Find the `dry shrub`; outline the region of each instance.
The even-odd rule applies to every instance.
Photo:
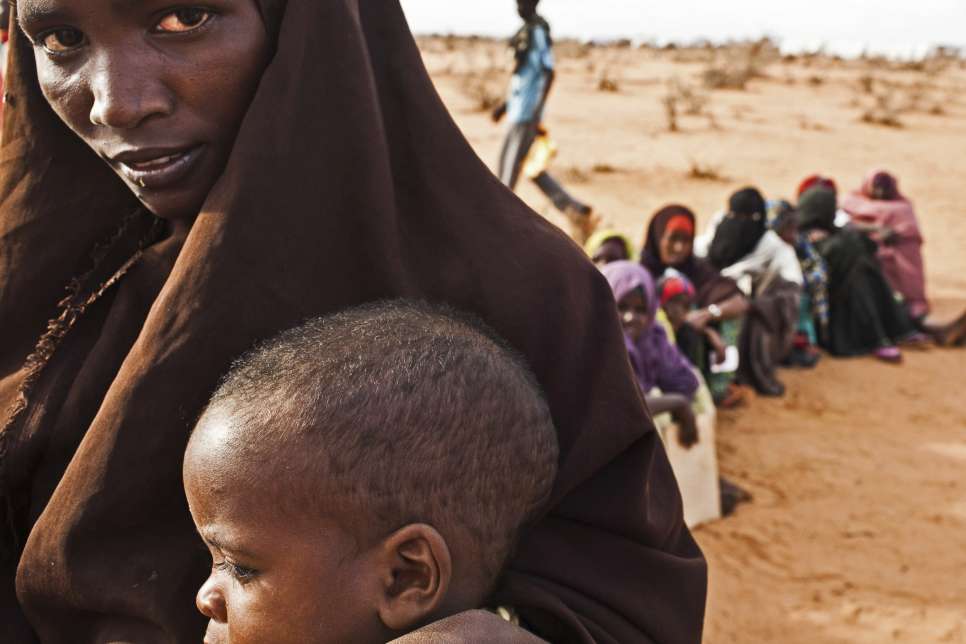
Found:
[[[806,116],[800,114],[799,119],[799,125],[800,129],[807,131],[823,132],[828,131],[829,128],[823,124],[813,121]]]
[[[873,125],[892,128],[900,128],[905,127],[899,117],[899,111],[895,105],[894,98],[890,90],[879,94],[875,98],[875,105],[866,110],[861,116],[861,121],[868,124]]]
[[[697,160],[691,159],[689,165],[687,175],[690,179],[704,181],[710,181],[723,182],[728,179],[723,175],[719,166],[708,163],[703,163]]]
[[[575,166],[564,168],[562,175],[565,182],[571,184],[584,184],[590,182],[591,178],[585,171],[580,168]]]
[[[824,77],[817,75],[813,75],[808,77],[807,82],[810,86],[815,87],[819,87],[825,84],[826,80]]]
[[[665,114],[667,123],[668,131],[673,132],[679,132],[678,117],[678,98],[673,94],[669,93],[662,98],[662,102],[665,109]]]
[[[554,41],[554,51],[556,56],[561,59],[577,59],[582,60],[590,57],[593,49],[593,45],[573,39],[563,39]]]
[[[702,116],[708,119],[710,127],[717,129],[718,125],[713,113],[708,108],[710,101],[710,96],[697,88],[683,82],[676,78],[668,81],[666,94],[662,99],[669,132],[679,132],[678,117],[681,114],[688,116]]]
[[[598,91],[613,93],[618,93],[620,90],[619,82],[615,78],[611,76],[609,69],[604,69],[598,79],[597,87]]]
[[[780,52],[776,44],[768,38],[748,43],[736,43],[719,48],[716,58],[702,74],[702,79],[706,88],[713,90],[728,89],[744,91],[751,80],[767,77],[763,70],[768,64],[781,60]]]
[[[487,49],[479,60],[469,60],[463,72],[457,74],[461,77],[459,85],[461,92],[472,101],[474,109],[478,111],[491,111],[504,100],[504,95],[507,79],[500,55],[492,49]]]
[[[621,81],[620,70],[623,69],[623,61],[620,49],[608,48],[606,53],[595,67],[595,71],[596,89],[601,92],[616,93],[620,92],[621,88]]]
[[[859,77],[859,86],[862,93],[871,95],[875,91],[877,80],[873,75],[867,74]]]
[[[597,163],[592,166],[592,171],[597,174],[615,174],[620,171],[614,166],[606,163]]]

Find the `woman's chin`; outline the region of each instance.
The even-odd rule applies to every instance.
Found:
[[[159,218],[171,221],[180,221],[193,219],[198,215],[204,204],[207,192],[198,195],[186,192],[182,194],[159,194],[153,195],[135,191],[138,199],[147,210]]]

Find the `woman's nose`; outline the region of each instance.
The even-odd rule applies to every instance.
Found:
[[[196,606],[201,613],[211,620],[221,623],[227,623],[227,607],[224,596],[215,582],[210,577],[199,590],[196,596]]]
[[[113,54],[100,56],[92,65],[90,89],[93,99],[90,115],[91,124],[118,129],[134,129],[150,118],[171,114],[174,109],[174,97],[160,78],[161,69],[147,69],[146,61],[150,62],[152,54],[139,55],[135,54],[120,56]]]

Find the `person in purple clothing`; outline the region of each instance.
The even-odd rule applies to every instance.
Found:
[[[601,270],[611,287],[616,301],[631,365],[652,414],[670,413],[680,428],[679,439],[683,446],[689,447],[697,442],[698,435],[695,417],[691,405],[700,383],[689,361],[670,340],[662,325],[656,322],[659,301],[654,280],[648,271],[638,264],[630,261],[619,261],[605,265]]]

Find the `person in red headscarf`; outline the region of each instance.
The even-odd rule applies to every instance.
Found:
[[[696,220],[692,211],[683,205],[669,205],[654,214],[648,226],[641,262],[651,273],[655,280],[660,280],[670,268],[688,277],[695,289],[694,309],[687,314],[685,326],[700,337],[709,326],[720,327],[723,323],[735,322],[729,326],[735,333],[725,334],[725,342],[737,342],[740,322],[749,310],[749,302],[734,280],[725,277],[708,262],[695,256],[693,251],[696,227]],[[718,406],[731,407],[742,403],[746,395],[734,382],[735,374],[711,374],[706,367],[705,375]],[[700,357],[688,356],[696,359],[701,362]]]

